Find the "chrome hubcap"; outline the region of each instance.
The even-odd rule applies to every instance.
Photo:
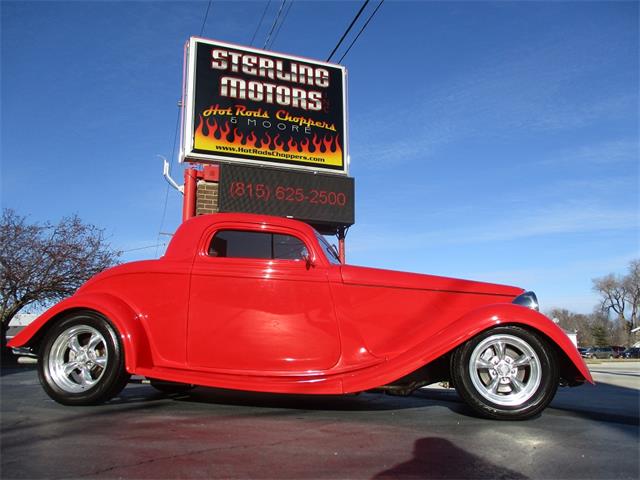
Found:
[[[53,343],[48,360],[48,368],[54,383],[60,388],[70,393],[80,393],[96,385],[104,374],[108,359],[108,353],[106,341],[102,334],[94,328],[87,325],[76,325],[62,332]]]
[[[500,334],[488,337],[476,346],[471,355],[469,365],[471,380],[478,393],[491,402],[503,406],[520,406],[530,399],[538,389],[541,382],[541,363],[536,353],[530,345],[520,338],[512,335]]]

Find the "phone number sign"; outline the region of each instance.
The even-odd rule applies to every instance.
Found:
[[[339,226],[349,226],[355,223],[355,191],[353,178],[334,175],[314,174],[277,169],[226,164],[221,165],[219,191],[219,212],[230,212],[259,213],[298,219],[314,225]]]

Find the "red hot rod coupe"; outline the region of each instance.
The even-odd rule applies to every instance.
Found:
[[[39,357],[39,376],[46,393],[56,401],[69,405],[96,404],[119,394],[132,374],[148,377],[159,388],[187,388],[196,385],[255,391],[306,394],[343,394],[378,389],[402,395],[437,381],[449,381],[477,413],[495,419],[524,419],[540,413],[553,398],[559,384],[571,386],[593,381],[580,355],[564,332],[538,311],[535,295],[516,287],[339,264],[334,248],[308,224],[283,218],[245,214],[216,214],[196,217],[180,225],[162,258],[119,265],[94,276],[71,297],[52,307],[11,341],[10,347],[28,349]]]

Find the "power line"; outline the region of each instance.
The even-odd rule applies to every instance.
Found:
[[[153,248],[155,247],[156,248],[160,246],[164,246],[167,244],[165,243],[161,243],[163,244],[152,245],[130,249],[117,251],[121,254],[124,253],[126,253],[136,251]]]
[[[263,46],[263,50],[267,45],[276,26],[281,16],[283,8],[287,0],[283,0],[277,13],[277,15],[272,26]]]
[[[208,16],[210,8],[212,4],[212,0],[208,0],[210,1],[208,2],[205,14],[202,24],[200,32],[200,36],[202,36],[204,31],[205,26]]]
[[[176,151],[176,147],[180,122],[180,109],[178,109],[176,117],[176,121],[174,135],[172,148],[170,154],[170,165],[174,162]],[[169,190],[169,185],[167,184],[163,206],[159,231],[157,238],[157,242],[159,242],[161,231],[165,223],[168,202]],[[209,0],[207,6],[200,30],[200,36],[203,36],[204,30],[213,1]],[[165,245],[167,245],[158,243],[158,244],[143,248],[151,248],[156,247],[155,257],[158,255],[158,247]],[[183,108],[185,107],[180,103],[180,107]]]
[[[341,63],[344,58],[349,52],[352,47],[366,28],[369,23],[373,18],[377,12],[384,2],[384,0],[381,0],[376,8],[367,20],[357,35],[347,49],[340,59],[339,58],[338,63]]]
[[[178,110],[174,134],[173,144],[170,155],[170,165],[174,162],[178,133],[180,122],[180,110]],[[159,233],[162,229],[166,218],[166,214],[168,202],[169,189],[170,185],[167,183],[166,189],[162,215],[160,224],[159,229]],[[160,232],[157,236],[157,241],[159,241],[160,237]],[[155,257],[158,253],[158,249],[156,247]],[[157,247],[160,245],[156,245]]]
[[[249,45],[252,46],[256,36],[262,24],[266,14],[271,2],[271,0],[269,0],[263,12],[260,20],[259,23],[254,32],[250,42]]]
[[[271,48],[275,42],[283,25],[285,22],[289,13],[294,2],[295,1],[291,0],[290,1],[285,12],[283,16],[283,18],[278,27],[270,44],[268,48]]]
[[[336,51],[342,43],[345,38],[357,20],[360,16],[370,0],[366,0],[357,13],[346,30],[345,31],[340,39],[328,57],[326,61],[330,61]]]

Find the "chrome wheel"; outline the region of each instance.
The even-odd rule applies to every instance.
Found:
[[[470,379],[477,392],[483,397],[496,405],[514,407],[522,406],[535,395],[541,383],[542,375],[541,362],[533,347],[521,338],[506,334],[496,334],[486,338],[474,348],[469,358],[469,367]]]
[[[102,333],[88,325],[75,325],[61,332],[52,344],[48,360],[48,368],[52,381],[62,390],[69,393],[80,393],[92,388],[98,383],[105,373],[109,358],[107,343]]]

